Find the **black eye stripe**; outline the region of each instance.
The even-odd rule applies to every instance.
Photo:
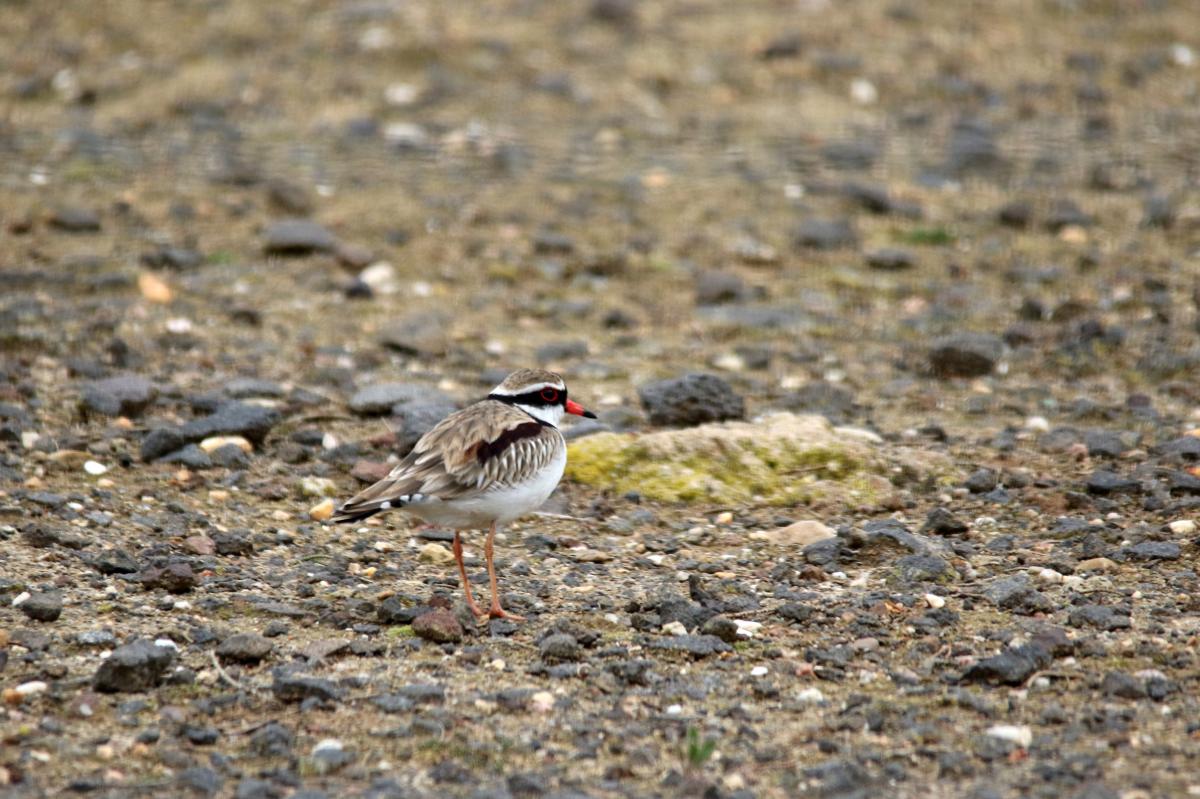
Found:
[[[489,398],[510,404],[519,404],[528,406],[541,407],[565,405],[567,398],[567,391],[563,389],[549,388],[509,396],[494,394],[489,395]],[[548,400],[542,396],[542,391],[553,390],[557,393],[553,400]]]

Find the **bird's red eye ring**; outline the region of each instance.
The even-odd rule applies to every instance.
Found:
[[[559,393],[556,389],[550,388],[543,388],[540,394],[541,398],[547,402],[557,402]]]

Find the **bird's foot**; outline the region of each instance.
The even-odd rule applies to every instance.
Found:
[[[472,599],[468,598],[466,601],[466,605],[474,617],[479,618],[486,616],[488,612],[483,609]]]
[[[505,619],[517,623],[526,621],[525,617],[505,611],[498,602],[493,602],[487,614],[490,618],[494,618]]]

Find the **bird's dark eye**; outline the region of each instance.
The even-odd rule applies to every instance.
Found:
[[[543,400],[550,403],[557,402],[559,394],[558,390],[551,388],[545,388],[541,390],[540,396]]]

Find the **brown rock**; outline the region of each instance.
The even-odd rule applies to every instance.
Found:
[[[422,638],[438,643],[456,643],[461,642],[464,633],[461,625],[452,612],[445,609],[437,608],[421,615],[413,620],[412,625],[414,633]]]
[[[352,468],[351,475],[360,481],[366,483],[373,483],[385,478],[392,468],[392,465],[385,462],[377,462],[365,460],[358,460]]]

